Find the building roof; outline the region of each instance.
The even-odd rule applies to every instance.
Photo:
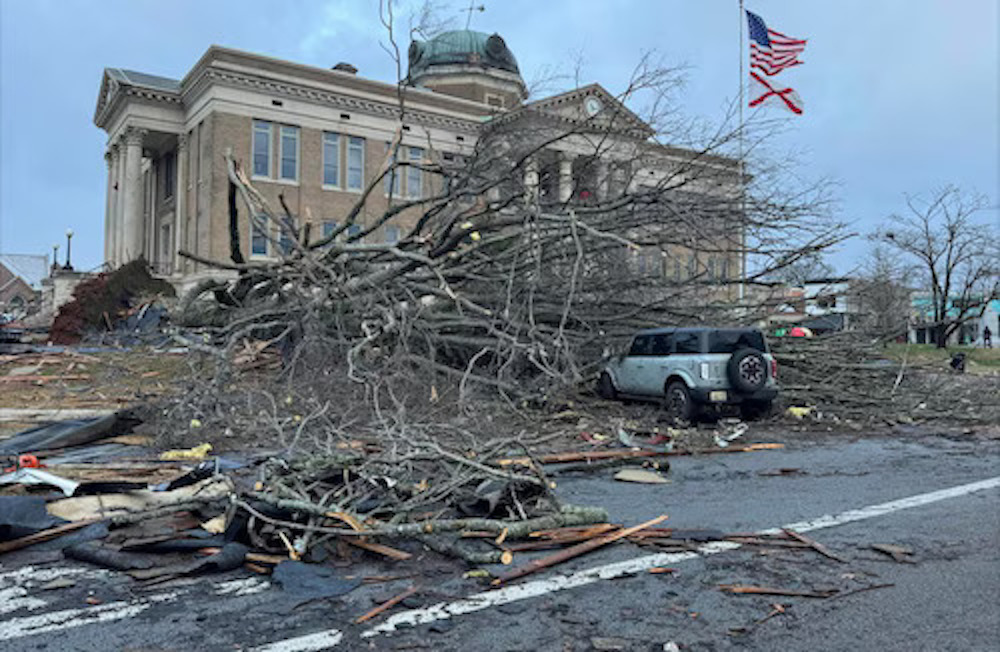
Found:
[[[11,273],[25,281],[33,290],[42,290],[41,281],[49,275],[48,260],[46,256],[42,255],[16,254],[0,254],[0,263],[8,269]]]
[[[120,82],[135,86],[141,86],[158,90],[173,92],[180,92],[181,88],[181,84],[179,80],[169,78],[135,71],[117,68],[106,68],[108,75]]]
[[[468,64],[483,68],[494,68],[520,75],[519,68],[513,54],[499,34],[489,34],[468,30],[456,30],[442,33],[425,41],[412,41],[408,52],[409,64],[409,75],[412,79],[436,65]]]

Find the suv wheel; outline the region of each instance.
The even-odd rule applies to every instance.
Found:
[[[761,353],[755,349],[745,348],[736,351],[731,357],[727,366],[729,379],[733,387],[739,391],[746,393],[758,391],[763,388],[767,380],[768,374],[767,362]]]
[[[694,408],[689,390],[683,381],[675,380],[667,385],[665,393],[664,406],[669,417],[679,422],[690,421],[694,413]]]
[[[598,395],[602,398],[612,400],[617,397],[617,392],[610,376],[607,372],[603,372],[598,381],[596,389]]]

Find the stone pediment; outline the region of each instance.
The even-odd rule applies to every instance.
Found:
[[[94,116],[94,121],[97,126],[102,127],[113,107],[119,99],[125,95],[140,98],[146,101],[174,104],[181,104],[180,94],[181,86],[179,81],[168,78],[115,68],[105,68],[103,75]]]
[[[599,84],[595,83],[557,95],[528,103],[524,107],[545,115],[576,123],[592,122],[596,130],[610,129],[629,133],[643,139],[651,138],[655,132],[650,126]]]

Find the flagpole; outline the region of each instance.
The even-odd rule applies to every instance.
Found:
[[[738,167],[738,178],[740,198],[741,239],[740,248],[740,280],[738,294],[741,305],[744,301],[746,293],[746,233],[744,175],[744,141],[744,120],[743,116],[745,75],[744,74],[744,49],[743,26],[745,19],[744,0],[739,0],[739,73],[740,77],[739,90],[739,127],[738,140],[739,144]]]

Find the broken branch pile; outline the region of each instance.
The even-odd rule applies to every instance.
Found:
[[[786,405],[815,406],[821,417],[836,422],[891,425],[941,421],[969,423],[996,423],[1000,418],[1000,376],[969,376],[949,373],[946,369],[929,369],[887,359],[877,340],[867,341],[852,331],[815,338],[779,338],[772,341],[772,351],[778,361],[782,396]]]
[[[326,455],[312,455],[290,461],[274,458],[263,464],[257,490],[234,502],[250,515],[249,531],[255,547],[269,551],[302,553],[335,537],[359,538],[414,539],[439,552],[475,563],[501,562],[502,552],[477,550],[460,540],[461,530],[485,531],[513,539],[526,537],[535,530],[604,522],[608,519],[604,509],[560,505],[552,492],[552,486],[537,467],[516,471],[494,467],[484,462],[510,449],[517,442],[499,441],[474,447],[468,440],[463,446],[444,444],[448,437],[409,426],[405,436],[387,434],[382,441]],[[277,509],[285,516],[274,516]]]

